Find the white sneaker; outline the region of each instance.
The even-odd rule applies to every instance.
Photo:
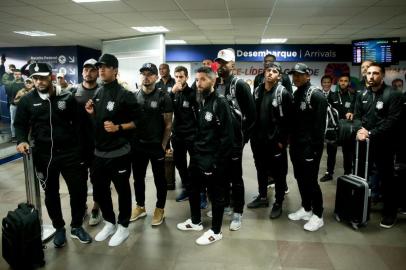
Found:
[[[186,221],[182,223],[178,223],[177,226],[178,229],[184,231],[191,231],[189,230],[197,231],[201,231],[203,230],[203,226],[200,222],[200,224],[193,224],[191,219],[187,219]]]
[[[223,237],[221,232],[217,234],[215,234],[211,229],[207,231],[200,237],[194,242],[199,245],[208,245],[213,243],[222,239],[222,237]]]
[[[120,245],[123,241],[127,239],[129,235],[129,228],[127,227],[121,226],[123,225],[119,224],[117,230],[111,238],[108,244],[108,245],[112,247]]]
[[[109,222],[105,221],[104,220],[105,224],[103,228],[95,237],[95,241],[103,241],[107,239],[110,235],[114,234],[115,230],[116,230],[116,226]]]
[[[308,211],[308,212],[302,207],[297,211],[288,215],[288,218],[291,220],[297,221],[298,220],[304,220],[309,221],[312,216],[312,211]]]
[[[304,225],[304,229],[308,231],[316,231],[322,227],[323,227],[324,223],[323,218],[319,218],[317,215],[313,214],[308,222]]]
[[[238,213],[234,213],[233,216],[233,218],[230,224],[229,230],[230,229],[232,231],[236,231],[240,229],[241,228],[242,220],[242,214]]]

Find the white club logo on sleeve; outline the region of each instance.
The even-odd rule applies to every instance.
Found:
[[[213,114],[212,113],[208,111],[208,112],[205,113],[205,120],[209,122],[211,122],[213,118]]]
[[[383,103],[382,101],[377,101],[376,105],[376,109],[381,110],[382,109],[384,104]]]
[[[113,101],[108,101],[106,108],[108,111],[113,111],[114,109],[115,102]]]
[[[273,99],[272,103],[273,107],[277,107],[278,105],[276,98],[274,99]]]
[[[66,101],[58,101],[57,104],[59,110],[65,110],[66,108]]]

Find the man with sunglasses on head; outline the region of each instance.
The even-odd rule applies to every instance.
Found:
[[[56,230],[53,242],[56,248],[63,247],[66,243],[65,223],[62,214],[59,190],[59,177],[61,173],[69,189],[72,220],[71,225],[71,237],[78,240],[82,243],[90,243],[92,240],[90,236],[82,227],[83,217],[85,213],[87,192],[86,183],[86,172],[81,155],[77,116],[77,103],[70,92],[57,92],[52,82],[52,67],[45,63],[35,63],[30,65],[29,70],[33,81],[35,85],[35,89],[21,98],[18,104],[14,125],[16,130],[17,142],[17,151],[24,154],[28,152],[31,144],[36,175],[45,191],[45,204],[53,226]]]

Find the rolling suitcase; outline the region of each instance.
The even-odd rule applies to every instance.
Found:
[[[27,198],[27,203],[20,203],[15,211],[9,211],[7,215],[2,221],[2,254],[5,260],[8,262],[12,269],[32,269],[43,266],[45,264],[42,240],[41,221],[41,206],[39,184],[34,175],[32,159],[31,154],[26,154],[24,158],[25,177]]]
[[[167,190],[174,190],[175,188],[175,165],[173,157],[173,152],[171,149],[167,149],[165,155],[165,177],[167,184]]]
[[[368,172],[369,142],[368,138],[366,141],[365,170],[365,178],[358,176],[359,150],[359,141],[356,142],[356,152],[355,169],[354,174],[349,175],[345,175],[338,177],[337,182],[336,196],[334,213],[337,221],[345,221],[350,223],[355,230],[362,226],[366,226],[369,219],[370,205],[370,190],[367,182]]]

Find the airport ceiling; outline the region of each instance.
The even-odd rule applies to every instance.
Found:
[[[81,45],[93,48],[101,48],[101,41],[111,39],[141,35],[145,34],[130,28],[136,26],[164,26],[170,30],[166,34],[166,40],[184,40],[189,44],[259,44],[262,38],[288,38],[287,44],[348,44],[355,39],[382,37],[400,37],[402,41],[406,41],[406,0],[123,0],[111,2],[85,3],[76,3],[71,0],[0,0],[0,47]],[[49,37],[33,37],[17,34],[12,31],[42,31],[56,34]]]

